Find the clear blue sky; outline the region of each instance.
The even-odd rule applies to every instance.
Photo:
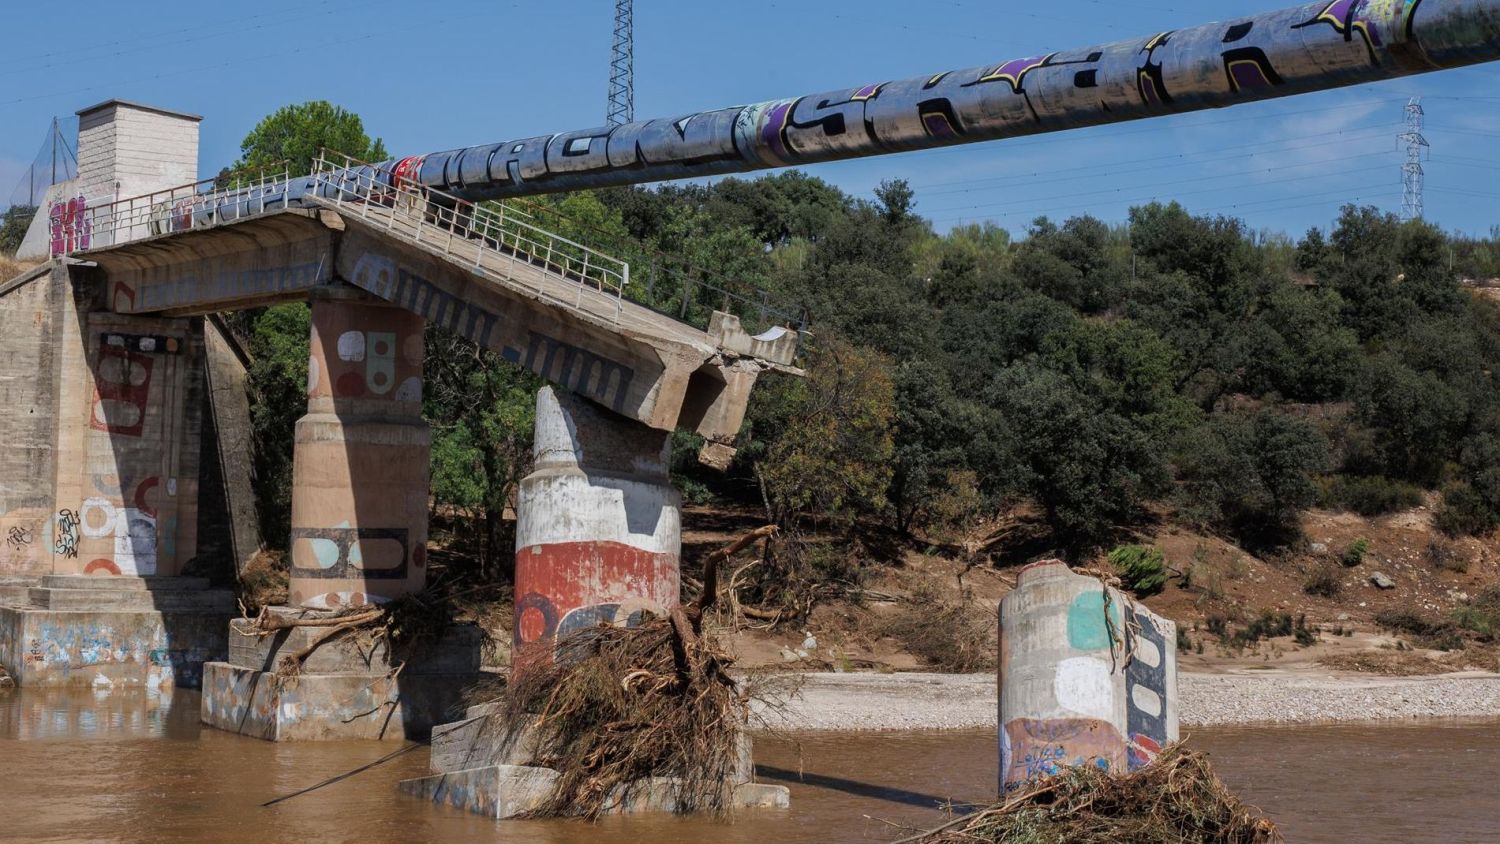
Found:
[[[0,202],[41,144],[51,118],[107,98],[122,97],[203,115],[200,172],[211,173],[236,158],[239,142],[259,118],[284,104],[322,98],[355,110],[396,155],[600,125],[604,120],[613,0],[429,0],[424,3],[267,0],[261,3],[146,0],[136,3],[21,0],[9,11],[0,64]],[[1233,214],[1260,228],[1300,235],[1310,225],[1327,225],[1343,202],[1356,201],[1400,211],[1402,153],[1396,140],[1407,96],[1423,96],[1433,151],[1427,166],[1427,217],[1445,228],[1483,235],[1500,222],[1500,159],[1490,154],[1500,136],[1499,64],[1236,108],[1032,138],[812,167],[809,171],[863,196],[884,178],[905,177],[917,190],[918,209],[944,229],[958,221],[990,220],[1018,232],[1040,213],[1061,219],[1081,212],[1119,221],[1132,203],[1177,198],[1194,211]],[[636,115],[642,119],[851,86],[1139,36],[1287,5],[1283,0],[1061,0],[1018,2],[773,0],[752,4],[675,0],[636,0]]]

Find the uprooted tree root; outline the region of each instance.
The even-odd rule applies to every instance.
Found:
[[[727,814],[731,776],[738,765],[740,736],[750,717],[750,697],[726,672],[732,661],[703,630],[704,613],[715,601],[718,564],[755,539],[770,535],[774,529],[764,528],[713,554],[706,562],[704,595],[691,606],[672,609],[668,618],[654,618],[634,628],[600,626],[573,634],[553,653],[522,650],[517,656],[518,671],[509,684],[475,689],[470,700],[499,703],[498,717],[490,719],[492,739],[504,742],[529,725],[536,732],[532,764],[556,769],[561,775],[548,801],[527,815],[531,817],[581,816],[592,820],[624,801],[653,778],[670,778],[675,812]]]
[[[1151,765],[1126,776],[1113,776],[1092,766],[1078,766],[1029,788],[1003,803],[956,820],[943,827],[901,841],[928,844],[954,844],[958,842],[1026,842],[1030,844],[1108,844],[1133,841],[1142,844],[1284,844],[1274,824],[1234,796],[1212,770],[1206,755],[1187,750],[1180,743],[1165,750]]]

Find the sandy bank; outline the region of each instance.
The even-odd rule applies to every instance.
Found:
[[[1412,678],[1351,677],[1297,673],[1260,672],[1234,675],[1181,674],[1179,678],[1180,716],[1183,727],[1246,724],[1308,724],[1428,718],[1500,718],[1500,674],[1470,674]],[[800,691],[781,712],[763,712],[768,723],[780,729],[829,730],[946,730],[994,727],[997,712],[994,675],[890,674],[819,673],[805,675]]]

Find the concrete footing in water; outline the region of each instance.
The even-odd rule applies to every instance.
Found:
[[[74,575],[49,575],[25,581],[11,580],[0,597],[0,662],[22,687],[86,686],[95,688],[132,687],[160,688],[201,686],[204,664],[227,655],[225,624],[233,612],[234,599],[231,591],[211,589],[205,579],[189,577],[105,577]]]
[[[543,806],[550,797],[559,775],[555,769],[526,764],[534,758],[536,749],[535,732],[528,727],[509,729],[492,722],[499,717],[490,706],[471,707],[463,720],[437,727],[432,734],[430,767],[433,775],[403,781],[399,788],[405,793],[476,814],[502,819],[516,817]],[[742,734],[737,764],[725,784],[730,809],[789,807],[790,791],[785,787],[754,782],[751,739]],[[656,777],[614,797],[608,812],[620,814],[675,811],[676,780]]]
[[[1062,561],[1052,560],[1031,565],[1020,572],[1016,589],[1002,600],[1000,611],[999,699],[1000,789],[1003,794],[1069,766],[1092,765],[1123,773],[1147,765],[1161,749],[1178,739],[1176,649],[1176,624],[1152,613],[1119,590],[1104,585],[1098,578],[1075,574]]]
[[[277,667],[285,657],[303,650],[328,628],[293,628],[262,637],[244,619],[230,624],[228,660],[205,665],[200,719],[211,727],[271,741],[426,739],[434,727],[461,711],[462,692],[480,678],[480,632],[472,625],[454,625],[438,642],[404,659],[391,653],[388,642],[360,643],[351,636],[325,644],[310,654],[295,677],[278,674]],[[275,613],[303,615],[284,607]]]

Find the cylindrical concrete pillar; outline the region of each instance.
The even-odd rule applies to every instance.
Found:
[[[538,395],[534,444],[535,470],[521,482],[517,502],[514,644],[519,648],[558,640],[573,631],[603,623],[623,625],[638,622],[646,611],[660,614],[677,605],[680,597],[680,498],[669,479],[670,435],[618,415],[570,393],[546,387]]]
[[[350,288],[319,292],[313,299],[308,388],[308,413],[296,424],[292,507],[290,604],[311,608],[334,609],[381,602],[424,588],[428,515],[430,433],[421,413],[424,320],[419,316],[371,298]]]
[[[1004,598],[1000,607],[999,699],[1000,787],[1002,795],[1069,766],[1090,765],[1122,773],[1148,764],[1162,748],[1178,739],[1175,624],[1146,610],[1117,589],[1104,586],[1099,579],[1075,574],[1061,561],[1049,559],[1021,570],[1016,589]]]

